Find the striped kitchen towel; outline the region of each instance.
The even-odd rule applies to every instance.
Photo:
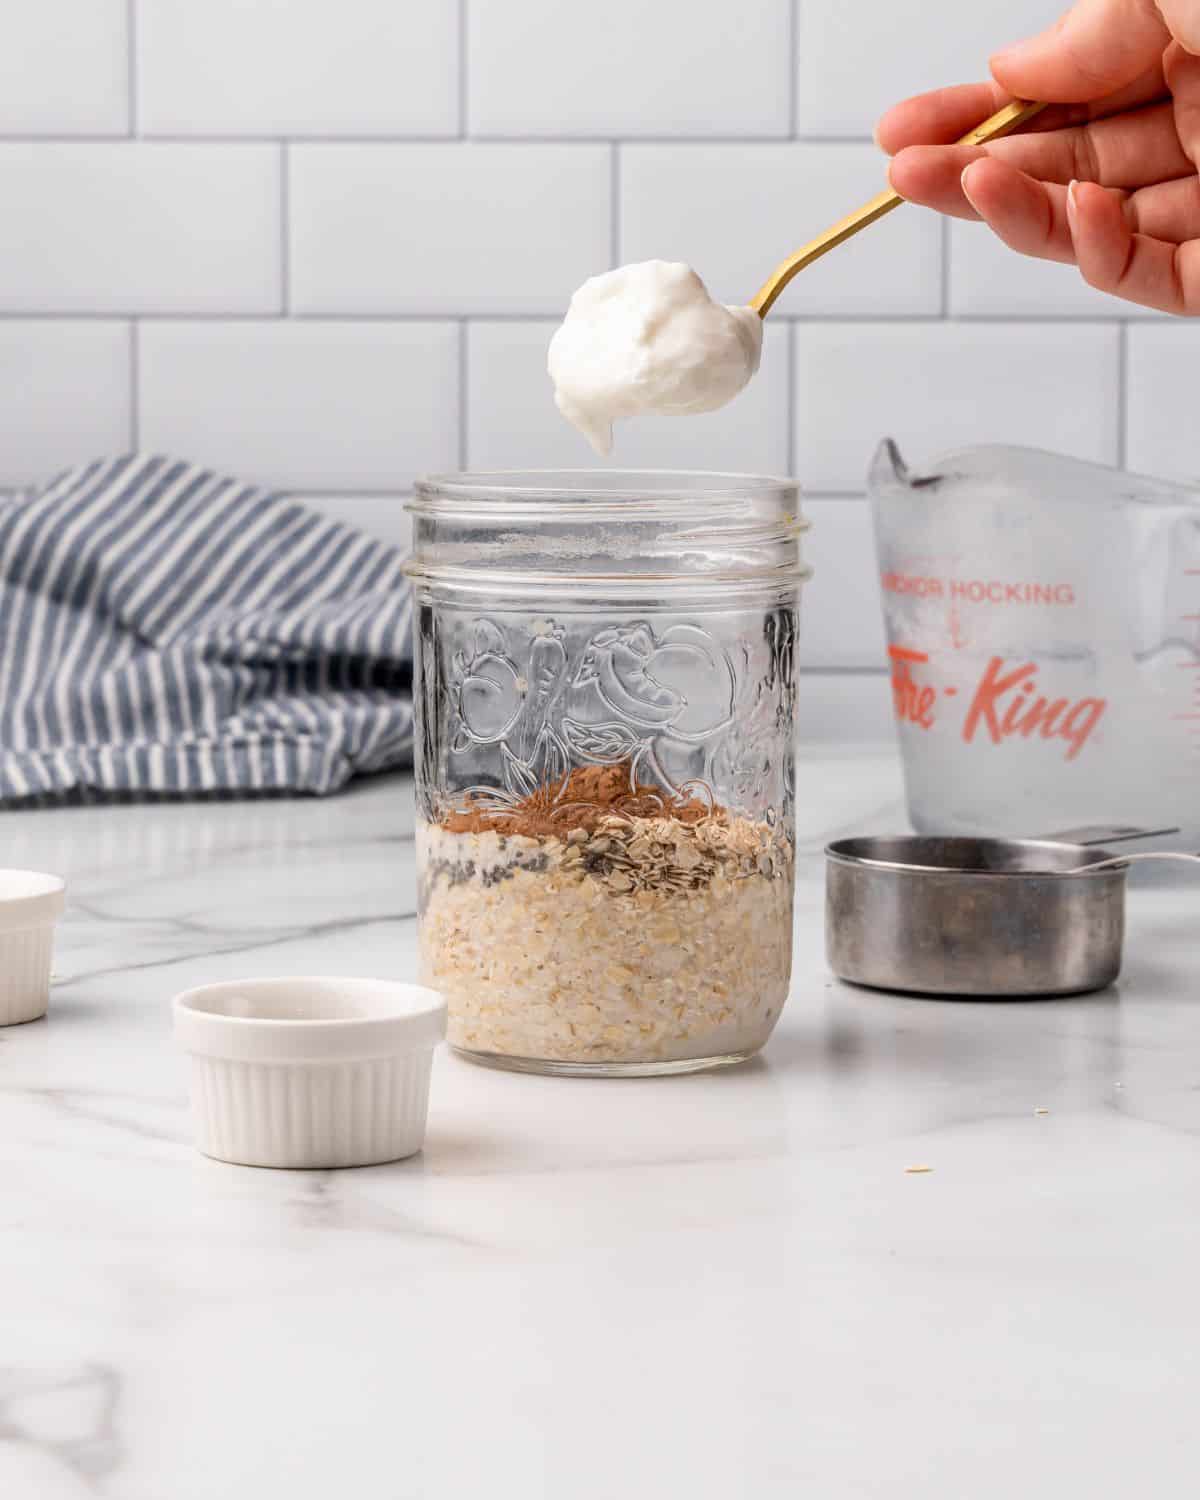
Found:
[[[133,455],[86,464],[0,506],[0,803],[119,796],[329,792],[359,773],[410,763],[412,746],[411,595],[398,550],[281,496],[192,465],[157,456]]]

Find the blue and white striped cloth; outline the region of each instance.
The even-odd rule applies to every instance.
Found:
[[[0,804],[37,799],[294,791],[325,794],[359,774],[410,762],[412,745],[411,595],[398,550],[292,501],[180,461],[134,455],[89,463],[0,506]]]

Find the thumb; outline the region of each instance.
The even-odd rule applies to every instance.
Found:
[[[1081,0],[1049,29],[994,56],[991,60],[992,75],[1014,97],[1054,103],[1086,102],[1105,97],[1137,79],[1157,63],[1172,37],[1154,0]]]
[[[1200,9],[1193,0],[1158,0],[1158,7],[1172,35],[1186,51],[1192,54],[1200,54]]]

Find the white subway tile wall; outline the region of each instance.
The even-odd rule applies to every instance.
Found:
[[[949,312],[952,318],[988,317],[1008,320],[1025,316],[1101,320],[1119,319],[1130,308],[1125,304],[1090,287],[1071,265],[1012,254],[1000,239],[979,223],[955,220],[949,226],[948,259]]]
[[[878,667],[886,655],[881,599],[874,580],[875,546],[868,503],[861,498],[809,499],[804,508],[813,528],[806,542],[806,554],[818,561],[803,594],[800,663],[825,668],[864,670]]]
[[[137,388],[141,444],[155,450],[202,458],[249,480],[296,489],[394,490],[409,485],[420,467],[452,468],[456,459],[458,396],[458,330],[452,322],[196,321],[153,320],[138,329]]]
[[[77,463],[128,449],[132,443],[131,330],[124,322],[104,320],[30,320],[2,318],[0,328],[0,491],[35,483]]]
[[[685,261],[700,269],[713,295],[729,302],[746,303],[785,253],[880,190],[883,164],[879,151],[872,144],[682,144],[631,145],[621,151],[619,259],[626,262],[656,258]],[[787,290],[786,316],[873,316],[881,314],[939,317],[942,303],[941,228],[935,215],[917,211],[892,215],[804,272]]]
[[[989,55],[1050,25],[1068,5],[1068,0],[974,0],[967,5],[948,0],[798,0],[797,66],[798,70],[796,120],[800,134],[825,137],[870,136],[875,118],[897,100],[941,85],[987,79]]]
[[[705,0],[607,0],[595,9],[562,0],[473,0],[467,5],[468,121],[471,131],[484,136],[717,137],[788,136],[790,131],[791,0],[737,0],[736,5]]]
[[[467,356],[467,463],[474,468],[528,468],[530,453],[536,453],[539,467],[576,467],[591,457],[579,434],[562,419],[554,405],[546,364],[546,346],[556,325],[551,321],[540,323],[477,321],[470,326]],[[765,328],[761,374],[725,409],[700,416],[629,423],[618,430],[617,460],[622,466],[778,473],[788,470],[788,326],[783,323]]]
[[[136,77],[138,121],[147,135],[272,136],[455,136],[459,121],[458,7],[446,0],[180,0],[151,0],[137,5]]]
[[[816,490],[852,493],[862,487],[865,433],[895,438],[903,453],[924,456],[1017,435],[1022,443],[1110,464],[1118,459],[1119,355],[1120,333],[1116,326],[1080,324],[850,323],[820,322],[796,330],[794,422],[800,473]]]
[[[1200,324],[1174,322],[1133,327],[1128,330],[1128,376],[1129,384],[1127,464],[1133,470],[1200,484],[1200,444],[1197,440],[1197,393],[1200,388]]]
[[[725,301],[748,299],[779,258],[883,185],[885,164],[870,141],[874,118],[892,100],[933,84],[985,76],[989,52],[1054,20],[1061,0],[725,0],[609,0],[601,11],[553,0],[0,0],[0,389],[0,495],[87,457],[139,445],[171,451],[303,494],[323,509],[404,543],[404,492],[417,471],[461,465],[591,465],[591,451],[555,414],[544,369],[545,342],[580,279],[622,260],[655,256],[691,260]],[[1068,268],[1018,260],[982,229],[904,208],[794,282],[769,319],[761,377],[723,414],[629,425],[619,436],[618,463],[795,471],[808,488],[814,577],[805,594],[803,717],[807,736],[884,732],[889,702],[864,473],[879,437],[894,434],[916,465],[967,441],[1032,443],[1164,474],[1200,475],[1200,447],[1190,409],[1200,332],[1101,298]]]
[[[40,136],[44,135],[121,136],[128,134],[130,93],[128,0],[0,0],[0,136]]]
[[[279,313],[281,306],[279,148],[274,146],[146,143],[0,143],[0,197],[6,225],[0,237],[0,311],[77,313]]]
[[[290,249],[292,308],[297,314],[542,314],[559,312],[580,280],[608,262],[611,235],[609,148],[591,144],[340,144],[289,146]]]

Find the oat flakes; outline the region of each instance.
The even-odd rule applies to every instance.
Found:
[[[527,837],[496,831],[457,831],[427,822],[418,826],[423,981],[445,993],[449,1008],[449,1040],[460,1049],[512,1057],[576,1063],[646,1063],[747,1054],[762,1046],[778,1017],[789,986],[792,933],[793,854],[789,841],[775,828],[723,812],[691,823],[664,816],[606,816],[593,827]]]

